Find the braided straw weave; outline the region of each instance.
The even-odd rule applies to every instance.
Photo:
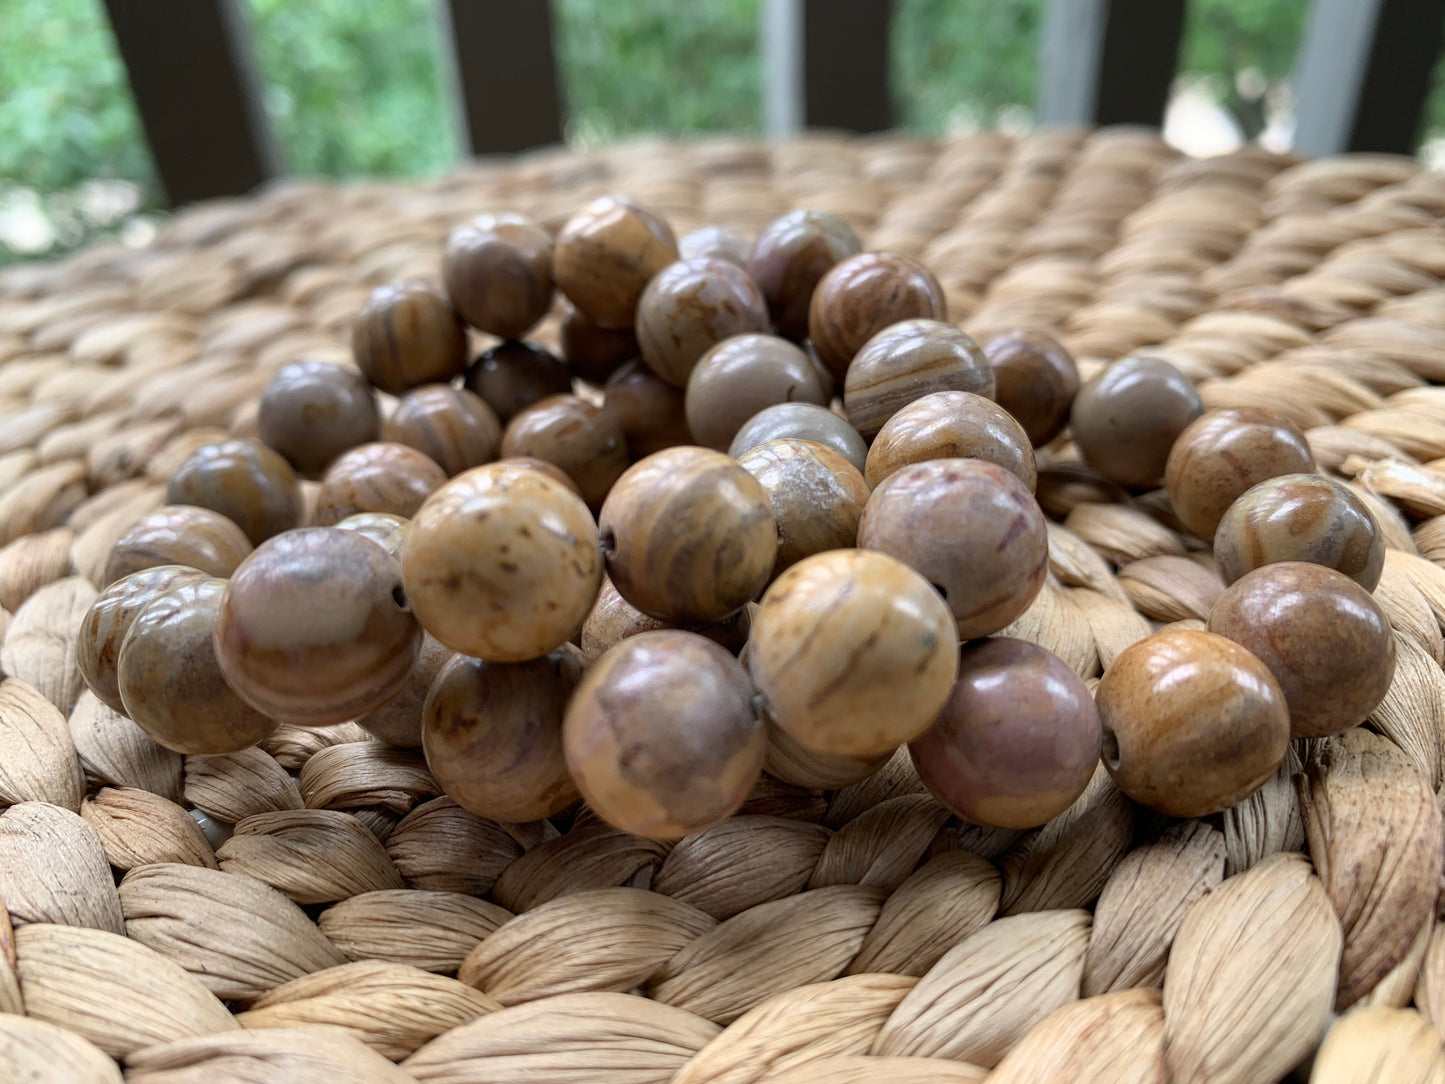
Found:
[[[175,215],[148,248],[103,247],[0,273],[0,913],[0,1078],[42,1081],[324,1081],[642,1084],[1073,1082],[1445,1081],[1445,925],[1440,924],[1445,671],[1445,178],[1404,159],[1369,156],[1305,163],[1257,150],[1193,161],[1141,131],[1107,130],[927,142],[903,137],[648,145],[482,163],[428,184],[288,185]],[[628,192],[685,230],[710,222],[752,231],[798,205],[842,214],[872,246],[922,257],[945,285],[953,318],[980,340],[1019,324],[1055,328],[1091,375],[1103,362],[1146,348],[1187,372],[1209,406],[1267,405],[1303,427],[1320,465],[1369,501],[1391,546],[1377,597],[1395,627],[1400,665],[1392,689],[1366,727],[1329,741],[1297,742],[1277,778],[1224,816],[1174,823],[1132,805],[1101,772],[1070,811],[1027,834],[960,825],[923,793],[905,753],[839,790],[831,769],[781,757],[737,818],[673,845],[627,836],[582,813],[569,830],[483,821],[441,795],[419,754],[388,749],[351,724],[320,731],[283,727],[261,747],[222,757],[171,754],[82,689],[72,645],[113,541],[161,501],[166,477],[195,447],[226,434],[253,434],[257,396],[279,366],[307,356],[349,362],[348,325],[370,287],[399,276],[435,275],[447,230],[472,213],[513,207],[555,227],[593,195]],[[1052,518],[1049,585],[1009,633],[1047,645],[1089,679],[1159,624],[1199,625],[1222,587],[1206,545],[1177,528],[1160,493],[1132,499],[1087,472],[1065,440],[1041,453],[1039,498]]]

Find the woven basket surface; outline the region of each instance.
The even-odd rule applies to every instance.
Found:
[[[0,1079],[59,1081],[708,1082],[1445,1081],[1445,929],[1437,921],[1445,840],[1439,807],[1445,711],[1445,177],[1404,158],[1363,156],[1308,162],[1255,150],[1195,161],[1138,130],[926,141],[904,137],[650,143],[478,163],[430,183],[287,184],[175,214],[146,248],[103,247],[0,273],[0,986]],[[754,234],[780,211],[803,206],[841,214],[870,246],[920,257],[946,287],[951,317],[980,341],[1019,325],[1055,330],[1086,376],[1134,351],[1165,357],[1195,381],[1207,406],[1268,406],[1304,429],[1319,466],[1369,502],[1390,545],[1377,599],[1394,625],[1399,663],[1392,690],[1365,727],[1333,740],[1295,743],[1279,775],[1229,813],[1173,822],[1132,805],[1101,771],[1071,810],[1026,834],[959,824],[923,792],[905,753],[849,786],[763,781],[737,818],[673,845],[627,836],[583,813],[567,824],[493,824],[443,797],[419,753],[388,748],[351,723],[317,731],[284,726],[260,747],[227,756],[185,757],[164,750],[85,690],[72,657],[75,636],[115,539],[162,501],[167,476],[194,448],[229,434],[254,435],[257,397],[277,368],[303,357],[350,363],[349,324],[371,287],[402,276],[435,276],[448,230],[479,211],[517,209],[556,227],[596,194],[627,193],[685,230],[716,223]],[[1166,623],[1198,628],[1222,588],[1208,545],[1177,526],[1162,492],[1130,497],[1086,471],[1066,437],[1040,452],[1039,499],[1051,518],[1048,586],[1008,633],[1044,644],[1092,680],[1128,645]],[[236,832],[214,848],[188,811]],[[555,342],[555,315],[535,337]]]

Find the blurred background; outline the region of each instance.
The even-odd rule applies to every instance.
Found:
[[[0,0],[0,264],[61,254],[103,233],[138,243],[148,236],[163,200],[101,0]],[[410,177],[444,171],[461,153],[433,0],[244,0],[268,113],[290,171],[302,175]],[[757,0],[554,0],[554,38],[569,144],[584,149],[643,134],[763,133],[764,109]],[[1039,37],[1046,0],[895,0],[891,44],[892,92],[901,127],[935,136],[989,127],[1025,132],[1033,123],[1039,72]],[[1179,67],[1165,123],[1165,137],[1191,154],[1223,153],[1249,140],[1286,150],[1293,134],[1290,76],[1309,6],[1308,0],[1193,0],[1188,9]],[[1431,164],[1445,168],[1445,67],[1444,62],[1436,69],[1419,151]]]

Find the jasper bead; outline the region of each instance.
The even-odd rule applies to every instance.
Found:
[[[967,334],[945,322],[929,319],[913,319],[888,326],[868,340],[849,364],[844,384],[843,399],[848,418],[863,437],[871,439],[899,409],[928,394],[941,391],[970,392],[991,400],[994,394],[994,375],[980,347]]]
[[[392,513],[378,512],[363,512],[346,517],[335,524],[336,529],[356,531],[381,546],[388,553],[398,559],[405,529],[410,521],[406,518]]]
[[[728,457],[716,451],[686,446],[659,452],[631,466],[617,482],[602,507],[598,524],[609,577],[623,597],[645,614],[670,623],[712,622],[725,618],[751,600],[767,582],[777,549],[776,524],[765,493],[755,478]]]
[[[279,724],[241,699],[230,687],[218,665],[213,636],[226,585],[224,580],[207,578],[174,585],[157,596],[134,617],[119,652],[117,678],[125,713],[156,742],[173,751],[196,755],[224,754],[247,748],[268,736]]]
[[[885,252],[870,252],[849,257],[832,268],[818,283],[811,299],[809,313],[809,335],[820,361],[842,382],[852,360],[873,335],[898,322],[915,318],[946,320],[946,300],[941,287],[932,273],[912,258]]]
[[[623,329],[633,326],[640,298],[650,279],[678,257],[675,236],[664,221],[626,197],[601,196],[568,220],[557,236],[553,256],[553,274],[557,285],[576,307],[602,328]]]
[[[1018,329],[993,338],[983,350],[995,378],[995,392],[991,397],[1020,423],[1034,445],[1039,448],[1056,438],[1067,426],[1074,398],[1080,390],[1081,378],[1074,358],[1055,338],[1037,329]]]
[[[876,487],[906,465],[947,458],[972,458],[990,462],[1014,474],[1031,493],[1037,484],[1037,471],[1032,445],[1022,427],[998,405],[985,397],[967,392],[949,391],[931,393],[904,406],[887,421],[875,436],[866,461],[865,476],[870,486]]]
[[[687,425],[684,392],[661,380],[638,358],[623,364],[605,383],[603,409],[615,418],[625,434],[631,459],[637,460],[667,448],[691,443],[692,439]]]
[[[572,372],[585,381],[599,387],[625,362],[638,357],[638,344],[632,328],[609,329],[599,326],[569,302],[564,302],[559,331],[562,354]]]
[[[352,352],[358,368],[374,387],[396,396],[421,384],[445,382],[462,373],[468,363],[467,337],[462,323],[448,298],[427,281],[408,281],[379,286],[370,295],[352,329]]]
[[[293,469],[281,455],[257,441],[241,439],[203,446],[185,460],[168,481],[166,499],[170,505],[193,505],[213,510],[238,525],[253,546],[274,535],[299,526],[302,510],[300,487]]]
[[[1204,411],[1201,399],[1188,378],[1166,361],[1144,357],[1130,357],[1114,362],[1082,386],[1075,398],[1070,415],[1073,438],[1090,466],[1109,480],[1128,486],[1155,486],[1163,479],[1166,463],[1177,436]]]
[[[540,225],[520,214],[507,212],[481,215],[451,232],[443,261],[443,278],[448,295],[463,320],[480,330],[505,339],[519,339],[547,314],[553,297],[552,270],[553,243],[551,235]]]
[[[1228,507],[1256,484],[1284,474],[1313,473],[1315,466],[1309,446],[1300,430],[1285,418],[1263,409],[1212,410],[1191,423],[1178,437],[1167,461],[1165,483],[1173,510],[1183,524],[1202,538],[1212,539]]]
[[[804,558],[823,551],[856,547],[859,521],[870,491],[860,472],[839,453],[816,442],[785,438],[761,444],[738,457],[738,464],[758,480],[766,494],[777,525],[778,546],[772,573],[776,576]]]
[[[766,332],[769,327],[766,304],[758,287],[738,265],[714,258],[674,262],[660,271],[647,285],[638,304],[635,329],[642,359],[661,379],[678,387],[686,387],[691,371],[710,348],[731,336],[752,332]]]
[[[1085,681],[1052,652],[1029,642],[1003,636],[962,646],[958,677],[950,696],[931,729],[910,744],[910,754],[921,781],[943,806],[974,824],[1024,830],[1041,825],[1066,810],[1085,789],[1099,763],[1102,723]]]
[[[393,413],[383,426],[382,436],[385,441],[408,446],[426,455],[450,477],[496,458],[501,438],[501,424],[492,409],[474,393],[446,385],[429,385],[412,390],[401,397]]]
[[[760,334],[742,334],[725,339],[707,351],[689,376],[685,398],[685,411],[688,426],[696,443],[719,450],[727,448],[741,426],[765,407],[786,402],[805,402],[825,406],[830,402],[816,371],[805,352],[782,337]]]
[[[545,397],[572,392],[572,378],[567,366],[547,351],[531,343],[505,342],[484,351],[466,374],[463,386],[486,403],[503,426],[517,414]]]
[[[1251,571],[1225,590],[1209,612],[1208,629],[1242,645],[1259,658],[1281,687],[1289,712],[1292,738],[1318,738],[1337,734],[1366,720],[1389,691],[1396,664],[1395,634],[1385,614],[1367,590],[1344,574],[1317,564],[1281,561]]]
[[[868,445],[848,421],[824,407],[806,403],[783,403],[761,410],[742,425],[728,448],[728,454],[738,459],[749,450],[769,441],[786,438],[806,440],[825,445],[839,453],[860,472],[864,470],[868,452]]]
[[[216,654],[227,681],[242,699],[270,717],[303,726],[325,726],[357,718],[379,706],[402,691],[419,653],[423,632],[410,610],[396,559],[359,532],[306,527],[268,540],[237,568],[226,587],[215,628]]]
[[[429,768],[447,794],[463,807],[480,816],[503,822],[530,822],[560,814],[578,799],[578,790],[570,777],[562,746],[563,713],[585,669],[580,650],[565,643],[541,658],[515,663],[490,662],[458,655],[452,658],[435,681],[424,705],[423,746]]]
[[[423,710],[430,689],[443,667],[457,655],[429,634],[424,634],[416,662],[400,692],[385,703],[356,719],[356,723],[376,738],[394,747],[405,748],[422,748]]]
[[[508,457],[526,456],[552,463],[569,476],[591,509],[597,509],[629,462],[626,440],[616,419],[596,406],[575,396],[563,395],[545,399],[520,412],[509,423],[502,438],[502,454]]]
[[[1126,648],[1104,674],[1095,695],[1103,727],[1103,762],[1117,786],[1132,799],[1170,817],[1204,817],[1231,807],[1256,790],[1275,773],[1288,748],[1290,725],[1284,693],[1263,663],[1239,644],[1214,633],[1165,629]]]
[[[796,209],[777,218],[764,229],[753,245],[747,263],[747,269],[764,294],[773,323],[780,334],[796,341],[808,336],[809,307],[815,288],[824,275],[841,260],[861,252],[862,246],[854,231],[839,217],[823,212]]]
[[[466,471],[435,491],[413,519],[402,547],[402,567],[407,597],[426,630],[456,652],[492,661],[517,662],[545,655],[577,634],[598,593],[603,571],[596,524],[581,497],[542,471],[514,463],[500,462]]]
[[[590,664],[612,647],[623,640],[647,631],[654,631],[673,627],[639,611],[622,597],[609,578],[605,577],[598,597],[584,624],[578,641],[585,659]],[[738,654],[746,643],[751,621],[748,606],[720,621],[692,625],[686,630],[702,635],[723,647],[732,654]]]
[[[368,512],[384,512],[410,518],[433,491],[446,481],[446,473],[424,454],[402,444],[378,442],[356,447],[336,458],[323,477],[313,516],[314,526],[331,526],[352,515]]]
[[[754,615],[747,664],[772,722],[805,749],[841,757],[866,758],[884,755],[925,732],[947,699],[957,674],[957,638],[953,616],[934,588],[917,572],[885,554],[854,549],[830,551],[804,559],[783,573],[768,589]]]
[[[719,258],[733,263],[747,271],[751,244],[741,233],[727,227],[708,225],[693,230],[678,239],[679,259],[686,260],[701,258]]]
[[[251,544],[239,527],[225,516],[205,508],[188,505],[167,505],[143,516],[116,542],[108,558],[103,577],[105,586],[140,570],[163,565],[180,565],[197,569],[211,576],[227,577],[252,550]]]
[[[743,667],[724,649],[697,634],[674,630],[641,633],[613,647],[586,672],[566,712],[563,733],[566,762],[583,796],[596,815],[622,831],[651,838],[672,839],[695,833],[723,820],[737,811],[760,776],[766,747],[765,730],[755,714],[753,687]]]
[[[284,456],[302,477],[317,478],[335,458],[348,449],[376,440],[380,431],[380,418],[371,388],[359,371],[326,362],[303,361],[284,366],[268,385],[259,403],[258,430],[261,441]]]

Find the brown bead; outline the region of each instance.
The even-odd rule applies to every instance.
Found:
[[[686,421],[694,439],[699,445],[725,450],[743,424],[765,407],[784,402],[806,402],[826,407],[829,399],[807,354],[784,338],[762,334],[742,334],[723,340],[705,353],[688,378],[685,400]]]
[[[302,477],[317,478],[335,458],[348,449],[376,440],[380,431],[380,418],[371,388],[359,371],[321,361],[301,361],[283,367],[268,385],[261,398],[258,415],[258,433],[262,441],[285,457]]]
[[[463,807],[480,816],[504,822],[531,822],[560,814],[578,799],[578,790],[570,777],[562,746],[563,713],[585,670],[580,650],[565,643],[541,658],[515,663],[491,662],[455,655],[435,680],[424,706],[423,744],[429,768],[447,794]]]
[[[612,648],[587,671],[566,711],[563,734],[566,762],[583,796],[597,816],[623,831],[652,838],[681,838],[724,820],[739,808],[760,776],[766,747],[765,731],[755,712],[753,687],[744,668],[721,647],[698,635],[673,629],[639,634]]]
[[[391,513],[379,512],[364,512],[345,517],[334,525],[337,529],[355,531],[375,542],[394,557],[399,557],[400,549],[409,518]]]
[[[983,637],[1003,628],[1027,610],[1043,586],[1048,567],[1048,537],[1044,515],[1035,500],[1012,473],[979,459],[939,459],[904,467],[873,491],[866,505],[858,528],[858,547],[887,553],[920,572],[938,591],[957,620],[959,639]]]
[[[678,257],[674,234],[664,221],[626,197],[604,196],[593,201],[567,221],[557,236],[553,256],[553,274],[557,285],[575,306],[601,327],[621,330],[633,326],[640,298],[649,280]]]
[[[446,385],[431,385],[414,389],[401,397],[394,412],[383,426],[382,436],[385,441],[409,446],[429,457],[450,477],[496,458],[501,436],[501,424],[492,409],[474,393]]]
[[[639,350],[635,334],[631,328],[617,329],[602,328],[569,302],[564,301],[559,331],[562,354],[572,372],[585,381],[599,387],[624,363],[639,356]]]
[[[1374,516],[1362,500],[1341,483],[1315,474],[1287,474],[1261,482],[1244,493],[1226,512],[1214,534],[1214,558],[1222,580],[1229,585],[1253,569],[1281,561],[1304,561],[1332,568],[1355,580],[1368,592],[1379,583],[1384,561],[1384,540]]]
[[[850,257],[837,264],[819,281],[810,301],[808,332],[818,356],[839,381],[845,380],[849,365],[857,353],[877,333],[898,322],[915,318],[946,320],[946,301],[942,288],[931,272],[910,257],[884,252],[869,252]]]
[[[1270,411],[1246,408],[1210,411],[1191,423],[1178,437],[1168,458],[1165,478],[1168,495],[1175,514],[1187,528],[1205,539],[1212,539],[1227,509],[1257,483],[1285,474],[1312,473],[1316,467],[1306,439],[1293,423]]]
[[[402,748],[422,748],[423,708],[432,685],[443,668],[457,654],[428,634],[424,634],[417,661],[400,692],[385,703],[356,719],[356,723],[376,738],[392,746]]]
[[[156,742],[176,752],[198,755],[222,754],[244,749],[267,737],[279,723],[242,700],[230,687],[218,665],[213,635],[226,584],[222,579],[207,578],[173,585],[136,613],[123,642],[118,656],[117,681],[126,714]]]
[[[1167,362],[1149,357],[1128,357],[1111,364],[1083,385],[1075,397],[1070,416],[1073,438],[1090,466],[1109,480],[1128,486],[1155,486],[1162,480],[1170,451],[1180,432],[1203,412],[1202,401],[1188,378]]]
[[[666,448],[692,443],[685,415],[685,399],[683,391],[661,380],[638,358],[621,366],[608,380],[604,389],[604,410],[615,418],[626,436],[631,459],[638,460]]]
[[[1170,817],[1201,817],[1227,809],[1252,793],[1274,774],[1288,749],[1290,726],[1284,693],[1263,663],[1240,645],[1214,633],[1165,629],[1126,648],[1104,674],[1095,695],[1103,727],[1103,761],[1118,787],[1133,800]]]
[[[679,259],[686,260],[702,258],[721,258],[747,271],[751,244],[741,233],[728,227],[709,225],[693,230],[678,239]]]
[[[898,410],[923,396],[940,391],[968,392],[992,399],[994,392],[994,376],[981,348],[968,335],[952,325],[933,319],[912,319],[889,325],[867,341],[848,365],[842,398],[850,421],[863,437],[871,439]]]
[[[417,385],[447,381],[462,373],[468,362],[468,345],[464,326],[446,295],[426,281],[407,281],[380,286],[372,292],[352,328],[352,352],[358,368],[375,388],[397,396]]]
[[[1292,738],[1318,738],[1337,734],[1366,720],[1388,692],[1396,665],[1395,635],[1390,622],[1368,591],[1350,578],[1323,565],[1301,562],[1278,562],[1251,571],[1225,590],[1209,613],[1208,630],[1238,642],[1260,659],[1281,686],[1289,712]]]
[[[686,446],[662,451],[633,465],[620,477],[602,507],[598,523],[609,576],[622,596],[644,613],[672,624],[719,621],[748,603],[767,583],[777,548],[776,524],[762,486],[731,458],[716,451]]]
[[[365,512],[384,512],[410,518],[433,491],[446,481],[446,474],[436,463],[420,452],[403,444],[378,442],[360,446],[345,453],[334,461],[323,478],[313,515],[313,526],[331,526],[350,516]]]
[[[484,351],[465,375],[464,387],[484,401],[492,410],[503,426],[521,411],[547,397],[572,392],[572,378],[567,366],[547,351],[531,343],[505,342]]]
[[[323,726],[350,720],[380,706],[403,689],[419,652],[423,632],[410,610],[396,559],[359,532],[306,527],[276,537],[261,545],[236,571],[228,582],[216,624],[216,652],[223,674],[242,699],[270,717],[305,726]]]
[[[181,565],[197,569],[211,576],[228,577],[253,548],[238,525],[215,511],[191,505],[167,505],[143,516],[116,542],[110,553],[103,576],[104,586],[136,572],[161,565]]]
[[[951,695],[931,728],[909,746],[920,780],[943,806],[974,824],[1023,829],[1039,826],[1066,810],[1085,789],[1100,762],[1101,722],[1091,693],[1081,677],[1052,652],[1030,642],[1003,636],[961,646],[958,677]]]
[[[877,487],[893,474],[911,464],[946,458],[973,458],[993,463],[1012,473],[1032,492],[1038,480],[1032,445],[1023,429],[1007,412],[986,397],[966,392],[947,391],[928,394],[902,407],[878,430],[867,457],[864,474],[870,486]]]
[[[848,421],[825,407],[804,403],[785,403],[766,408],[753,416],[739,429],[728,449],[728,454],[738,459],[749,450],[769,441],[788,438],[812,441],[833,449],[861,472],[865,466],[868,450],[867,444]]]
[[[785,214],[768,225],[754,242],[746,268],[764,293],[773,323],[780,334],[796,341],[808,336],[809,306],[816,286],[825,274],[841,260],[861,252],[862,246],[855,233],[841,218],[824,212],[797,210]]]
[[[238,525],[253,545],[299,525],[302,512],[301,492],[295,473],[283,456],[257,441],[242,439],[201,446],[179,466],[168,481],[166,496],[167,504],[200,506],[215,511]]]
[[[710,348],[731,336],[754,332],[766,332],[769,327],[766,304],[759,289],[741,268],[725,260],[708,258],[677,262],[665,267],[649,282],[639,301],[635,328],[642,359],[661,379],[678,387],[686,387],[692,369]]]
[[[590,664],[612,647],[623,640],[641,633],[675,627],[642,613],[621,596],[609,578],[604,577],[603,584],[592,609],[582,627],[579,642],[585,660]],[[746,643],[752,619],[747,606],[721,621],[690,625],[686,630],[702,635],[736,655]]]
[[[507,457],[528,456],[552,463],[571,478],[590,508],[597,509],[629,462],[626,440],[616,418],[592,404],[573,395],[559,395],[541,401],[519,413],[509,422],[503,435],[501,450]]]
[[[463,320],[474,327],[504,339],[516,339],[526,334],[549,310],[553,296],[552,273],[553,240],[542,226],[519,214],[504,212],[481,215],[451,232],[443,261],[443,277],[450,299]]]
[[[778,546],[772,573],[774,577],[804,558],[823,551],[856,547],[859,520],[870,493],[861,473],[839,453],[816,442],[785,438],[761,444],[738,457],[738,464],[760,481],[777,523]]]
[[[993,370],[995,381],[994,399],[1018,421],[1037,448],[1047,444],[1060,434],[1067,425],[1074,398],[1080,390],[1081,378],[1074,358],[1054,337],[1037,329],[1019,329],[994,337],[983,350]]]
[[[884,554],[860,550],[835,550],[808,557],[783,573],[766,592],[754,616],[747,664],[773,723],[806,749],[835,756],[865,758],[885,755],[925,731],[950,695],[957,671],[957,637],[951,612],[932,586],[914,570]]]
[[[599,592],[603,569],[595,521],[579,496],[538,469],[500,461],[462,473],[437,490],[413,519],[402,548],[402,566],[407,596],[421,624],[440,641],[459,653],[500,662],[518,662],[544,655],[575,636]]]

